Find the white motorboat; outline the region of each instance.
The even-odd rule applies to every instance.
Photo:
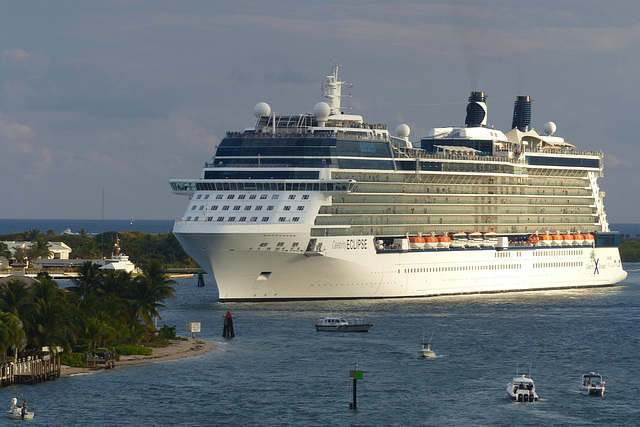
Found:
[[[533,402],[538,400],[538,395],[536,394],[534,381],[530,378],[523,374],[520,376],[514,377],[512,382],[507,384],[507,392],[509,396],[513,401],[520,402]]]
[[[601,374],[593,372],[583,374],[582,379],[581,394],[591,396],[603,396],[605,389],[605,382]]]
[[[26,411],[24,417],[24,419],[22,415],[22,408],[18,406],[16,407],[11,409],[7,411],[6,412],[6,416],[11,419],[22,419],[29,420],[33,419],[34,415],[34,413],[32,412]]]
[[[422,342],[422,347],[419,351],[419,354],[421,357],[429,359],[436,358],[436,353],[432,350],[431,349],[431,343],[430,341],[428,342]]]
[[[315,324],[316,331],[335,332],[367,332],[372,325],[371,323],[350,323],[343,317],[334,316],[332,312],[331,312],[330,316],[317,320]]]

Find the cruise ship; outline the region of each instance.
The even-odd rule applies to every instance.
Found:
[[[610,231],[598,181],[603,172],[602,152],[579,149],[555,134],[556,124],[546,123],[541,134],[531,127],[531,98],[517,95],[511,131],[503,132],[488,125],[486,95],[482,92],[471,92],[464,125],[435,128],[417,142],[409,141],[410,127],[401,123],[392,135],[385,124],[368,123],[360,116],[341,108],[343,82],[336,65],[322,86],[324,100],[313,106],[311,114],[275,115],[264,101],[254,106],[255,126],[242,130],[228,132],[218,145],[213,160],[205,164],[198,179],[171,179],[172,192],[190,199],[183,217],[175,222],[173,232],[187,253],[216,279],[220,301],[254,301],[394,298],[541,290],[612,285],[626,278],[619,255],[620,234]]]

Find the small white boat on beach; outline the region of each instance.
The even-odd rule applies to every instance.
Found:
[[[511,400],[518,402],[534,402],[538,400],[538,395],[536,394],[534,381],[523,374],[520,376],[513,378],[512,382],[507,384],[507,392]]]
[[[6,416],[11,419],[15,419],[19,420],[22,419],[29,420],[33,419],[34,415],[34,413],[33,412],[25,411],[24,419],[22,413],[22,408],[18,406],[14,408],[7,411],[6,412]]]
[[[371,323],[350,323],[343,317],[338,317],[333,315],[331,310],[330,316],[317,320],[315,324],[316,331],[333,332],[367,332],[372,325]]]
[[[605,389],[605,382],[601,374],[593,372],[583,374],[582,379],[581,394],[589,396],[603,396]]]

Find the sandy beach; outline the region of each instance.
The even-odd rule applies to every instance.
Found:
[[[208,341],[188,339],[189,340],[179,340],[173,341],[168,347],[154,348],[151,356],[130,355],[126,356],[120,356],[120,360],[116,364],[116,370],[118,366],[142,364],[154,362],[174,360],[205,354],[217,348],[214,343]],[[90,368],[80,368],[61,365],[61,376],[69,376],[85,372],[90,371]]]

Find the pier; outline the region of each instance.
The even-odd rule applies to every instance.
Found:
[[[0,386],[3,387],[14,384],[33,384],[54,379],[60,377],[61,368],[60,357],[42,359],[30,357],[26,359],[19,359],[17,363],[6,364],[0,367]]]

